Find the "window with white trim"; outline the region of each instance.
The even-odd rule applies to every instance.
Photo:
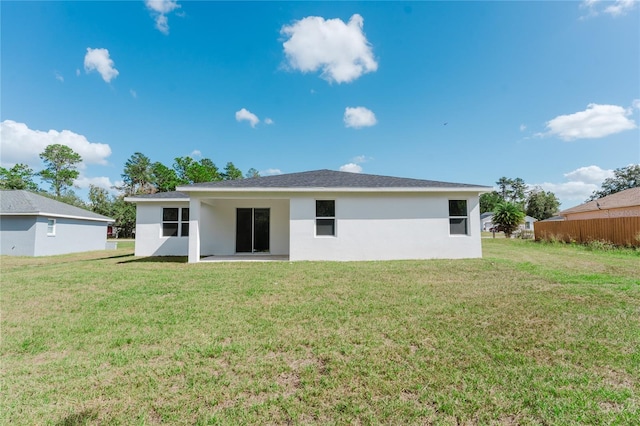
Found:
[[[335,204],[335,200],[316,200],[316,236],[336,236]]]
[[[467,200],[449,200],[449,213],[450,235],[468,235],[468,221]]]
[[[47,219],[47,235],[50,236],[55,236],[56,226],[56,219]]]
[[[189,208],[163,208],[162,213],[162,237],[185,237],[189,235]]]

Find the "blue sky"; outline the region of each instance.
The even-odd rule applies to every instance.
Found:
[[[38,155],[48,143],[67,143],[84,157],[77,192],[83,196],[90,182],[106,188],[119,182],[125,161],[136,151],[170,166],[178,156],[208,157],[222,169],[229,160],[245,172],[253,167],[265,175],[327,168],[376,174],[491,185],[501,176],[518,177],[557,194],[564,209],[580,203],[615,169],[640,162],[640,6],[637,1],[592,1],[582,2],[208,2],[201,1],[49,2],[1,2],[1,160],[4,168],[23,161],[38,171],[42,166]]]

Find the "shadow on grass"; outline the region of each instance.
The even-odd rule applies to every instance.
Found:
[[[84,425],[88,424],[92,421],[97,419],[98,416],[96,412],[91,410],[85,410],[78,413],[74,413],[62,419],[54,425],[59,426],[71,426]]]
[[[128,260],[118,262],[118,264],[139,263],[187,263],[189,257],[183,256],[153,256],[151,257],[145,257]]]

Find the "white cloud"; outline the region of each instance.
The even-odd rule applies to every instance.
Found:
[[[607,178],[614,176],[613,170],[603,169],[595,165],[592,165],[579,168],[564,174],[568,182],[553,183],[547,182],[531,185],[532,187],[539,186],[546,191],[550,191],[554,193],[562,203],[562,210],[583,203],[592,193],[600,188],[603,181]]]
[[[173,11],[181,7],[177,2],[177,0],[145,0],[145,5],[151,12],[155,16],[156,28],[165,35],[169,35],[169,30],[168,19],[167,15]]]
[[[54,75],[56,79],[57,80],[61,82],[64,82],[64,77],[58,72],[56,71],[55,70]]]
[[[353,163],[349,163],[344,165],[343,165],[338,169],[341,171],[346,172],[357,173],[361,173],[363,170],[361,166],[357,164]]]
[[[604,105],[592,103],[588,105],[586,110],[566,115],[561,115],[552,119],[546,123],[547,131],[537,136],[557,136],[566,141],[581,139],[601,138],[627,130],[635,129],[637,127],[635,122],[628,117],[633,113],[633,108],[625,108],[615,105]]]
[[[345,126],[358,129],[364,127],[369,127],[375,125],[377,122],[375,115],[372,111],[364,107],[346,107],[344,114],[344,120]]]
[[[268,125],[270,125],[275,124],[273,120],[270,118],[265,118],[264,123]]]
[[[280,169],[270,168],[259,172],[261,176],[266,176],[279,175],[283,173]]]
[[[243,108],[235,113],[235,117],[238,122],[243,121],[248,121],[250,125],[254,128],[258,124],[260,120],[257,116],[246,109],[244,108]]]
[[[197,150],[192,151],[189,156],[193,158],[196,157],[202,157],[202,155],[201,151],[196,149]]]
[[[76,76],[80,76],[81,72],[80,69],[76,69]]]
[[[93,49],[91,48],[87,48],[87,52],[84,59],[84,68],[87,73],[95,70],[99,72],[105,82],[109,83],[111,80],[119,75],[119,71],[114,68],[114,61],[109,56],[109,50],[102,48]]]
[[[138,96],[136,91],[132,89],[129,90],[131,96],[135,99],[137,99]]]
[[[304,73],[322,70],[321,77],[327,81],[340,83],[353,81],[365,73],[373,72],[377,70],[378,65],[373,56],[371,45],[366,38],[363,32],[363,18],[355,13],[346,24],[340,19],[325,19],[321,17],[311,16],[295,22],[291,25],[282,27],[281,34],[288,38],[283,44],[288,65],[293,69]]]
[[[565,174],[564,175],[569,181],[574,182],[581,182],[600,185],[606,179],[614,176],[613,170],[609,170],[603,169],[595,165],[582,167]]]
[[[352,162],[357,164],[364,163],[372,159],[371,158],[364,155],[360,155],[355,157],[352,160]]]
[[[601,13],[605,13],[611,16],[616,17],[625,15],[636,7],[638,0],[616,0],[612,1],[590,0],[585,0],[581,3],[580,7],[587,10],[587,17],[593,16],[597,16]]]
[[[100,176],[102,177],[88,177],[81,174],[78,178],[74,180],[74,185],[82,189],[87,188],[91,185],[106,189],[113,192],[112,188],[114,185],[108,177]]]
[[[2,154],[2,166],[11,166],[17,163],[24,163],[35,169],[41,168],[42,163],[39,156],[49,144],[62,144],[70,147],[82,157],[83,161],[82,168],[87,164],[107,164],[107,159],[111,154],[111,147],[107,144],[89,142],[86,137],[68,130],[63,130],[59,132],[55,130],[43,131],[29,129],[27,125],[10,120],[5,120],[0,125],[0,150]]]
[[[522,132],[526,130],[527,128],[527,126],[523,124],[522,123],[519,127],[519,130]]]

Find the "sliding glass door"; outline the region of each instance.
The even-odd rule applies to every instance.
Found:
[[[270,210],[267,208],[237,208],[236,233],[236,252],[241,253],[269,252],[269,236]]]

